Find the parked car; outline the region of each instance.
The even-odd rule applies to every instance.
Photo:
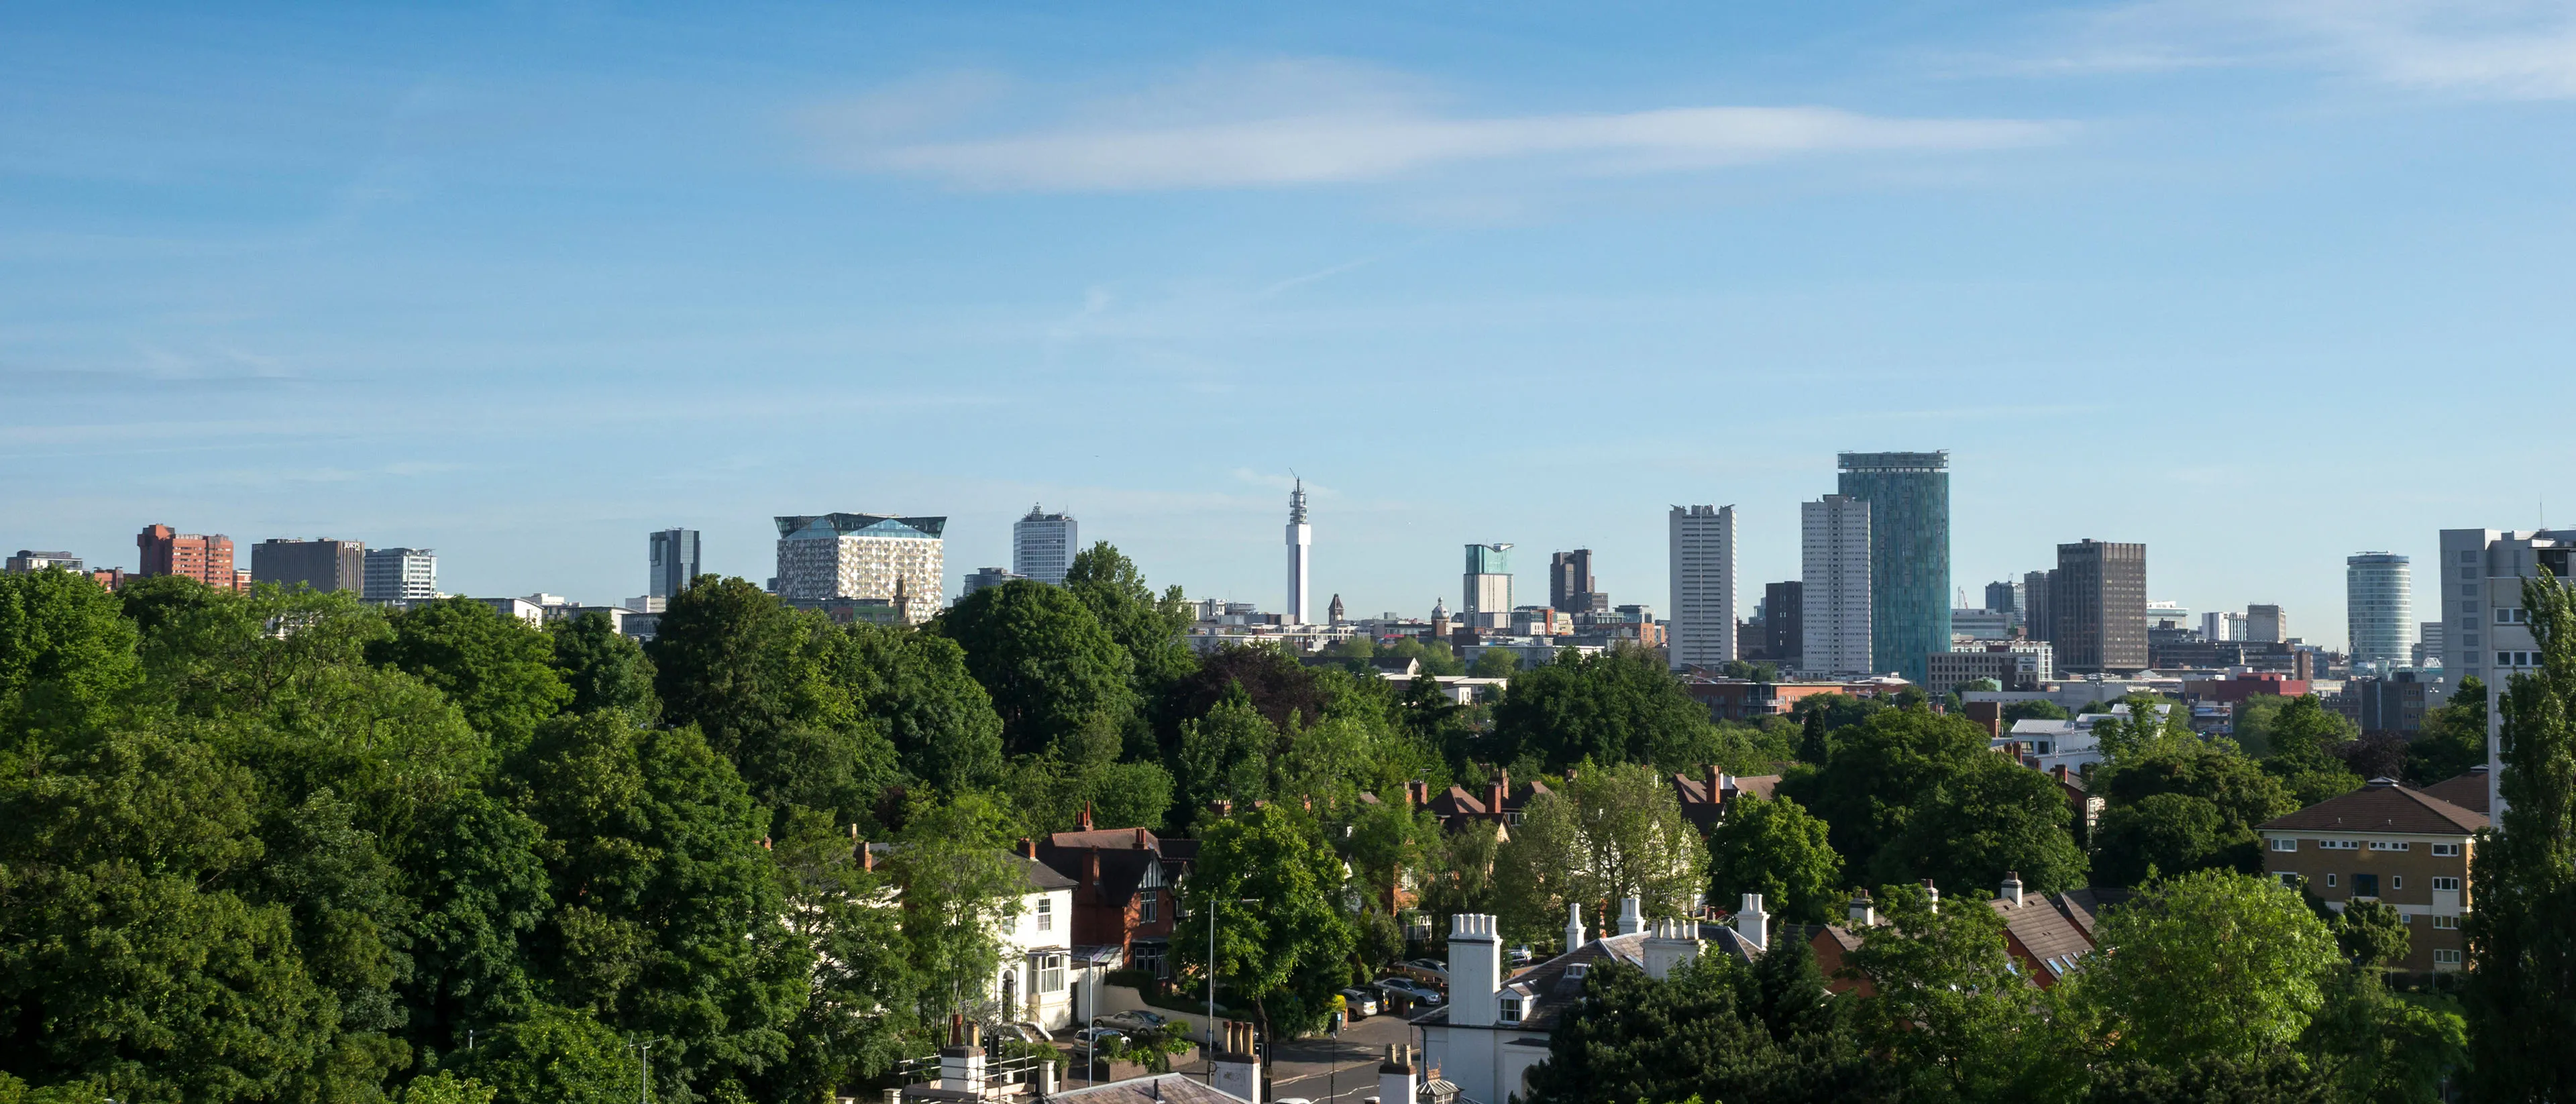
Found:
[[[1377,982],[1377,988],[1388,995],[1420,1004],[1436,1005],[1442,1003],[1442,997],[1438,990],[1430,986],[1407,978],[1391,977]]]
[[[1437,986],[1448,984],[1447,964],[1440,960],[1423,958],[1401,962],[1393,967],[1394,972],[1415,980]]]
[[[1117,1029],[1105,1027],[1086,1027],[1074,1033],[1074,1043],[1098,1047],[1105,1047],[1113,1040],[1125,1038],[1125,1034]]]
[[[1532,948],[1526,945],[1509,948],[1506,952],[1505,957],[1506,964],[1513,967],[1532,965],[1536,959]]]
[[[1108,1026],[1133,1034],[1149,1034],[1163,1029],[1169,1020],[1160,1014],[1145,1010],[1133,1010],[1109,1015],[1101,1021]]]
[[[1339,995],[1344,998],[1346,1014],[1352,1019],[1359,1019],[1379,1014],[1382,1008],[1378,996],[1360,988],[1347,988],[1339,991]]]

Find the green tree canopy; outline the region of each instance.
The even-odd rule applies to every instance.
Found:
[[[2489,718],[2487,708],[2488,687],[2475,676],[2463,676],[2445,703],[2426,712],[2419,736],[2408,745],[2405,777],[2410,785],[2425,786],[2456,777],[2487,763]]]
[[[1562,928],[1568,904],[1582,904],[1590,917],[1613,915],[1620,899],[1639,896],[1647,917],[1679,916],[1706,887],[1707,851],[1694,825],[1683,815],[1668,779],[1644,764],[1610,767],[1584,764],[1559,792],[1533,797],[1497,854],[1495,877],[1507,933],[1519,939],[1543,941]]]
[[[1107,542],[1099,542],[1075,555],[1064,580],[1064,588],[1079,598],[1131,659],[1133,687],[1140,696],[1151,696],[1188,674],[1196,664],[1183,638],[1195,615],[1177,585],[1156,596],[1133,561]]]
[[[554,643],[552,662],[559,677],[572,693],[566,707],[581,714],[609,708],[625,711],[644,724],[657,720],[660,710],[654,691],[655,670],[639,642],[618,632],[605,613],[594,611],[548,625]]]
[[[2011,1099],[2020,1080],[2031,1075],[2038,1023],[2031,1014],[2036,991],[2014,970],[2006,947],[2003,916],[1972,897],[1937,908],[1921,885],[1885,886],[1878,899],[1888,922],[1860,932],[1861,946],[1848,956],[1846,970],[1870,983],[1875,996],[1861,1004],[1857,1015],[1867,1043],[1896,1058],[1912,1091],[1930,1098]]]
[[[2070,718],[2070,714],[2062,707],[2049,700],[2035,699],[2007,702],[2001,711],[2002,722],[2008,728],[2020,720],[2064,720]]]
[[[2109,1056],[2139,1060],[2173,1071],[2209,1056],[2245,1062],[2295,1043],[2324,1003],[2324,987],[2339,960],[2333,935],[2294,890],[2268,878],[2207,869],[2152,883],[2130,905],[2105,911],[2097,927],[2098,941],[2107,953],[2093,957],[2059,986],[2068,1017],[2075,1023],[2094,1025]]]
[[[1554,662],[1515,673],[1493,713],[1492,760],[1520,769],[1550,774],[1587,760],[1601,764],[1660,763],[1678,769],[1710,724],[1708,709],[1692,698],[1678,678],[1650,650],[1624,648],[1589,657],[1567,650]]]
[[[1035,754],[1091,733],[1107,732],[1115,748],[1116,733],[1135,709],[1131,660],[1085,603],[1068,590],[1030,581],[1017,580],[967,596],[932,622],[933,630],[955,641],[965,652],[967,668],[985,689],[1001,722],[1005,750],[1012,755]]]
[[[1522,668],[1519,654],[1509,649],[1489,647],[1478,655],[1468,668],[1471,675],[1484,678],[1507,678]]]
[[[1933,880],[1935,884],[1991,896],[2009,872],[2016,872],[2033,892],[2058,892],[2086,885],[2087,860],[2071,833],[2074,811],[2056,780],[1998,756],[1985,754],[1971,759],[1941,779],[1932,791],[1909,810],[1902,829],[1867,861],[1871,881]]]
[[[1241,806],[1270,797],[1270,767],[1280,751],[1281,735],[1238,687],[1200,719],[1184,722],[1178,763],[1183,799],[1194,818],[1214,802],[1225,801]]]
[[[1823,923],[1836,918],[1842,899],[1843,860],[1830,846],[1828,827],[1789,797],[1767,800],[1748,791],[1733,799],[1709,840],[1712,899],[1722,907],[1737,903],[1746,892],[1763,894],[1767,909],[1790,923]]]
[[[142,666],[137,655],[139,636],[117,597],[85,575],[60,569],[0,576],[0,756],[35,736],[50,735],[55,739],[92,728],[108,719],[112,707],[142,680]]]
[[[1991,738],[1984,728],[1965,720],[1916,708],[1874,710],[1861,722],[1835,731],[1829,760],[1819,769],[1785,775],[1777,792],[1791,797],[1828,822],[1835,852],[1865,862],[1903,832],[1918,804],[1947,780],[1996,757],[1989,750]]]
[[[2497,831],[2481,838],[2471,860],[2477,907],[2466,915],[2465,932],[2471,969],[2463,995],[2471,1041],[2471,1100],[2576,1100],[2576,1019],[2568,994],[2576,992],[2576,593],[2564,581],[2545,575],[2525,581],[2522,602],[2542,662],[2530,672],[2513,674],[2500,697],[2502,774],[2493,783],[2505,806]]]
[[[1593,968],[1583,979],[1584,1000],[1566,1011],[1548,1039],[1548,1058],[1529,1072],[1527,1100],[1535,1104],[1634,1104],[1638,1101],[1882,1099],[1892,1087],[1884,1065],[1869,1060],[1853,1035],[1830,1017],[1782,1038],[1750,972],[1711,955],[1656,982],[1636,967],[1614,961]],[[1805,950],[1804,944],[1784,939],[1775,955],[1785,960]],[[1813,996],[1823,998],[1820,976]]]
[[[905,776],[951,794],[997,783],[1005,771],[1001,721],[987,693],[968,670],[963,650],[952,640],[933,634],[861,623],[848,628],[851,655],[841,667],[863,710],[891,742]]]
[[[368,661],[407,672],[435,686],[463,711],[468,723],[506,749],[523,746],[538,725],[573,700],[573,692],[554,669],[554,644],[543,632],[478,600],[452,597],[418,605],[391,618],[391,635],[367,644]]]
[[[1345,888],[1340,861],[1302,810],[1279,803],[1235,814],[1207,827],[1186,893],[1191,909],[1174,932],[1172,947],[1184,962],[1206,971],[1210,918],[1216,921],[1215,973],[1221,990],[1254,1007],[1269,1038],[1283,1038],[1272,1024],[1303,1030],[1322,1021],[1335,990],[1344,984],[1357,933],[1339,904]]]
[[[2136,886],[2155,876],[2167,876],[2212,867],[2235,869],[2236,865],[2226,853],[2236,834],[2216,805],[2203,797],[2180,793],[2155,793],[2139,801],[2112,806],[2105,811],[2096,834],[2094,881],[2101,885]]]

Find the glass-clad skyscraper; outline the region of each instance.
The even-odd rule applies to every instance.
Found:
[[[1951,649],[1950,519],[1947,451],[1923,452],[1841,453],[1838,492],[1870,503],[1872,639],[1873,670],[1880,673],[1894,672],[1919,683],[1926,677],[1928,654]]]
[[[698,530],[674,527],[649,534],[650,568],[647,595],[656,598],[670,598],[678,595],[702,572]]]
[[[2411,634],[2415,626],[2411,605],[2411,565],[2409,556],[2380,552],[2367,552],[2347,557],[2347,602],[2350,657],[2354,663],[2398,664],[2411,660]]]

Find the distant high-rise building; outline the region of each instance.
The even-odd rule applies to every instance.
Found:
[[[2015,612],[2019,610],[2018,596],[2020,588],[2014,583],[2009,581],[1998,581],[1985,584],[1985,609],[2000,612]]]
[[[1494,628],[1507,626],[1512,605],[1512,582],[1509,559],[1511,543],[1465,545],[1462,607],[1460,612],[1471,627]]]
[[[839,598],[882,600],[900,607],[900,620],[917,625],[937,613],[944,590],[944,517],[906,517],[845,513],[778,517],[776,594],[787,601],[820,603]]]
[[[85,569],[82,559],[68,552],[58,551],[34,551],[22,549],[6,560],[6,573],[19,574],[51,569],[60,569],[79,573]]]
[[[397,548],[368,549],[364,555],[364,577],[363,598],[369,602],[416,601],[437,598],[436,557],[433,549]]]
[[[2501,776],[2499,745],[2503,709],[2500,700],[2513,674],[2528,673],[2542,660],[2521,592],[2524,582],[2546,569],[2553,577],[2565,580],[2576,565],[2576,530],[2529,530],[2441,529],[2440,556],[2428,578],[2437,585],[2429,592],[2448,627],[2442,636],[2444,679],[2454,689],[2467,677],[2478,677],[2488,688],[2489,775]],[[2491,798],[2490,817],[2500,822],[2505,803],[2500,792]]]
[[[967,575],[962,582],[960,596],[961,600],[982,590],[1000,586],[1010,581],[1025,579],[1023,575],[997,567],[987,566]]]
[[[1287,624],[1306,624],[1310,579],[1309,559],[1312,541],[1311,527],[1308,520],[1307,498],[1302,488],[1302,478],[1297,478],[1293,485],[1285,537],[1287,552],[1287,605],[1284,618]]]
[[[1606,594],[1596,601],[1591,549],[1577,549],[1570,552],[1552,553],[1550,567],[1550,603],[1552,608],[1567,613],[1585,613],[1606,607]]]
[[[2350,662],[2394,664],[2408,661],[2413,627],[2411,600],[2410,557],[2382,552],[2367,552],[2347,557],[2347,600]]]
[[[1803,652],[1803,583],[1795,580],[1765,584],[1764,621],[1767,657],[1785,670],[1806,670],[1799,662]]]
[[[233,544],[227,535],[178,534],[168,526],[156,524],[144,527],[136,541],[141,554],[138,576],[149,577],[174,575],[196,579],[217,590],[236,591],[244,589],[248,582],[248,573],[235,569]]]
[[[1871,529],[1874,520],[1869,502],[1844,495],[1826,495],[1818,501],[1802,504],[1802,569],[1801,592],[1802,636],[1800,671],[1829,675],[1872,674],[1874,602],[1872,598]]]
[[[2413,665],[2420,669],[2429,668],[2443,662],[2447,654],[2447,623],[2442,621],[2427,621],[2418,623],[2417,641],[2411,650]]]
[[[2026,639],[2043,641],[2052,639],[2054,630],[2053,611],[2050,601],[2051,577],[2054,571],[2044,570],[2024,573],[2021,593],[2022,613]]]
[[[2129,673],[2146,669],[2149,663],[2146,615],[2146,557],[2144,544],[2086,541],[2058,545],[2058,564],[2052,574],[2051,607],[2056,626],[2052,640],[2058,669],[2081,673]]]
[[[2244,615],[2244,639],[2251,642],[2282,643],[2287,641],[2288,633],[2285,612],[2281,606],[2272,604],[2249,604]]]
[[[346,591],[363,594],[366,574],[366,550],[362,541],[270,539],[252,547],[252,575],[254,582],[278,584],[289,589],[301,584],[317,592]]]
[[[1667,649],[1670,666],[1677,670],[1692,667],[1715,668],[1738,657],[1736,605],[1736,516],[1732,506],[1675,505],[1668,514],[1670,607],[1667,619]]]
[[[685,528],[672,528],[649,534],[649,573],[647,596],[667,599],[678,595],[703,573],[699,531]]]
[[[1872,671],[1897,673],[1917,683],[1925,677],[1929,654],[1951,650],[1951,625],[1949,481],[1946,452],[1840,453],[1839,492],[1871,504]]]
[[[1077,521],[1067,513],[1044,513],[1034,504],[1031,511],[1015,523],[1013,533],[1013,574],[1053,585],[1062,585],[1074,557],[1080,550]]]

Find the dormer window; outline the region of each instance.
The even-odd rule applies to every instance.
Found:
[[[1498,1015],[1501,1022],[1510,1023],[1519,1023],[1523,1017],[1523,998],[1517,994],[1506,992],[1501,996],[1498,1006]]]
[[[1588,963],[1572,963],[1565,968],[1564,976],[1573,979],[1583,979],[1588,973]]]

